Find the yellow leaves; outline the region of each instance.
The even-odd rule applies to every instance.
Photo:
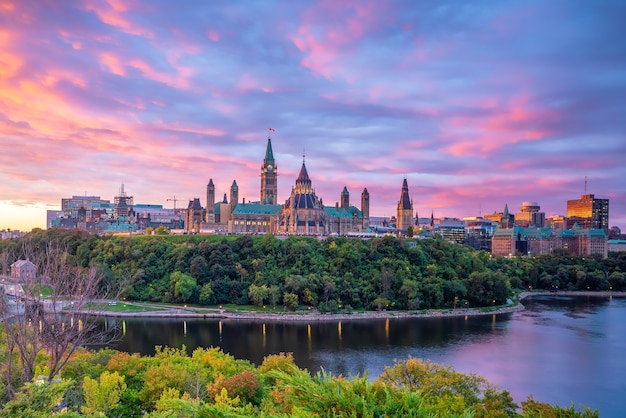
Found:
[[[270,371],[274,370],[278,370],[283,371],[288,373],[295,371],[297,367],[294,362],[293,353],[286,353],[282,352],[275,355],[269,355],[265,357],[262,363],[259,367],[258,370],[260,374],[264,374]]]
[[[80,410],[86,414],[93,414],[106,415],[119,401],[127,386],[124,381],[124,377],[115,372],[111,373],[105,370],[100,376],[98,380],[93,379],[87,376],[83,380],[83,388],[85,404]]]
[[[216,394],[214,399],[217,406],[235,407],[238,406],[240,402],[239,396],[234,397],[236,398],[231,398],[228,396],[228,392],[226,388],[222,387],[221,391],[217,394]]]

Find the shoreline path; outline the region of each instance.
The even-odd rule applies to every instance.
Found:
[[[626,297],[626,292],[600,291],[561,291],[557,292],[537,291],[520,293],[518,303],[493,307],[431,310],[399,311],[374,311],[332,314],[315,311],[302,311],[278,313],[243,312],[227,312],[223,309],[213,308],[205,308],[152,304],[137,302],[114,302],[146,308],[150,310],[129,312],[99,311],[88,311],[90,315],[106,317],[129,318],[186,318],[209,319],[242,320],[273,321],[326,321],[401,318],[417,318],[458,317],[484,315],[495,315],[525,310],[525,306],[520,302],[527,297],[546,295],[557,297],[587,296],[596,297]]]

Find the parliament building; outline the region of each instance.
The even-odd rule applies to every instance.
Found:
[[[304,161],[290,195],[283,204],[278,204],[278,167],[272,151],[271,137],[268,137],[266,150],[261,169],[261,179],[259,201],[251,202],[239,201],[238,186],[235,179],[231,185],[229,199],[225,192],[222,200],[216,203],[215,187],[212,178],[208,183],[206,193],[206,207],[202,207],[200,199],[196,198],[190,201],[187,209],[185,227],[187,233],[209,232],[243,234],[259,234],[268,233],[288,235],[343,235],[366,232],[369,227],[369,194],[366,187],[361,194],[361,205],[360,209],[350,204],[350,198],[347,186],[342,189],[339,201],[333,206],[324,206],[322,199],[316,195]]]

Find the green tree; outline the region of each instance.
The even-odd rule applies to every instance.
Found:
[[[257,306],[262,306],[269,295],[269,290],[266,285],[257,286],[252,283],[249,288],[248,295],[253,304]]]
[[[200,291],[199,300],[200,304],[207,305],[212,304],[214,300],[214,297],[212,288],[210,283],[207,283],[202,286]]]
[[[284,293],[283,298],[283,303],[286,309],[290,311],[295,311],[298,305],[298,297],[295,293]]]
[[[167,235],[169,234],[169,230],[164,226],[162,225],[153,230],[155,236],[156,235]]]
[[[106,416],[111,409],[116,406],[127,387],[123,377],[116,372],[111,373],[104,371],[100,376],[98,380],[93,379],[88,376],[84,377],[82,385],[85,403],[81,410],[84,414],[98,414]]]
[[[499,411],[505,414],[493,416],[516,416],[516,405],[508,392],[499,390],[481,377],[474,374],[464,374],[456,372],[451,366],[445,366],[415,358],[410,357],[405,361],[396,361],[394,366],[386,368],[376,381],[395,387],[406,389],[412,392],[416,391],[420,393],[424,403],[432,407],[437,415],[462,415],[469,407],[481,416],[486,416]]]
[[[170,274],[170,287],[174,300],[178,302],[189,302],[198,290],[196,279],[190,276],[179,271],[176,271]]]

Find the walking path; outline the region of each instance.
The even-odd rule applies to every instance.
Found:
[[[520,303],[495,307],[405,311],[375,311],[334,314],[328,313],[320,313],[316,310],[278,313],[242,312],[228,312],[224,309],[189,307],[185,305],[178,306],[129,302],[117,302],[146,308],[145,311],[124,312],[104,311],[93,311],[89,314],[106,317],[133,318],[210,318],[240,320],[285,321],[325,321],[397,318],[409,318],[457,317],[483,315],[492,315],[520,311],[526,308]],[[538,291],[534,292],[522,292],[519,296],[520,301],[531,296],[548,295],[557,297],[570,296],[617,297],[626,297],[626,292],[592,291],[561,291],[557,292]]]

